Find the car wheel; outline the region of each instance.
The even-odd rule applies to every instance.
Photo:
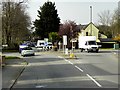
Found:
[[[87,48],[87,52],[89,53],[90,52]]]
[[[81,52],[83,52],[83,49],[81,49]]]
[[[98,50],[96,50],[96,53],[98,53]]]
[[[35,54],[32,54],[32,56],[35,56]]]

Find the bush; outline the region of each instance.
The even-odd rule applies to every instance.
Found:
[[[120,34],[114,38],[112,39],[120,41]]]
[[[2,48],[2,52],[18,52],[19,50],[19,45],[15,43],[14,43],[9,46],[5,48]]]

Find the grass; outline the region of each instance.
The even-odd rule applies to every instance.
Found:
[[[18,52],[18,50],[2,50],[2,52]]]
[[[102,50],[120,50],[120,48],[116,49],[112,48],[99,48]]]
[[[20,57],[10,56],[5,56],[5,59],[20,59]]]
[[[108,50],[113,50],[115,48],[101,48],[99,49]]]

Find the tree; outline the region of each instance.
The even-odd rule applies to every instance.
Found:
[[[78,30],[77,27],[76,29],[77,25],[74,21],[67,20],[69,21],[65,21],[64,24],[61,24],[60,28],[58,33],[60,36],[67,35],[70,39],[75,38],[79,35],[77,35],[78,33],[77,34]]]
[[[55,8],[55,3],[53,3],[49,1],[47,3],[46,1],[42,7],[41,6],[39,11],[38,9],[38,18],[40,19],[36,19],[34,23],[35,28],[36,32],[37,35],[41,37],[41,39],[46,38],[48,38],[50,32],[58,32],[59,31],[59,27],[60,19],[58,16],[57,11]]]
[[[112,30],[113,38],[117,36],[119,36],[120,32],[120,11],[117,9],[116,9],[112,18],[111,28]]]
[[[54,43],[59,41],[59,36],[57,32],[53,32],[49,33],[49,40],[52,41],[53,45]]]
[[[13,2],[9,0],[9,2],[3,2],[2,5],[3,12],[2,15],[2,30],[3,44],[8,44],[9,47],[13,47],[13,44],[16,43],[18,44],[24,40],[28,39],[30,34],[29,29],[31,23],[30,22],[30,18],[26,12],[26,7],[20,3],[24,3],[23,1],[19,2]]]
[[[76,38],[78,35],[79,29],[77,28],[77,24],[73,21],[67,20],[69,21],[65,21],[64,24],[61,24],[60,27],[58,34],[62,39],[63,34],[64,35],[67,35],[68,39],[68,45],[69,43],[68,47],[71,47],[70,44],[71,46],[70,41],[72,38]]]
[[[2,12],[1,14],[2,10],[0,9],[0,48],[2,44]],[[1,8],[1,5],[0,7]]]
[[[104,11],[98,14],[99,19],[98,23],[99,21],[99,26],[98,27],[100,31],[101,32],[107,36],[109,38],[113,37],[112,36],[112,30],[110,28],[111,23],[112,19],[111,21],[112,17],[112,15],[109,10],[105,10],[107,11]]]
[[[104,34],[109,38],[112,38],[112,31],[110,26],[103,25],[99,25],[97,28],[100,30],[99,33]]]
[[[98,13],[99,21],[98,22],[102,25],[110,26],[111,23],[112,15],[109,10],[105,10],[105,11]]]

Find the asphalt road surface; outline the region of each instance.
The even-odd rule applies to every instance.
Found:
[[[75,54],[78,58],[74,60],[68,59],[69,58],[64,58],[58,54],[54,53],[45,53],[47,54],[38,53],[34,56],[26,57],[23,58],[29,63],[28,65],[15,84],[13,88],[118,88],[118,74],[119,76],[118,69],[118,59],[115,55],[110,52],[112,51],[101,51],[98,53],[90,53],[82,52],[84,53],[79,52],[75,52]]]

